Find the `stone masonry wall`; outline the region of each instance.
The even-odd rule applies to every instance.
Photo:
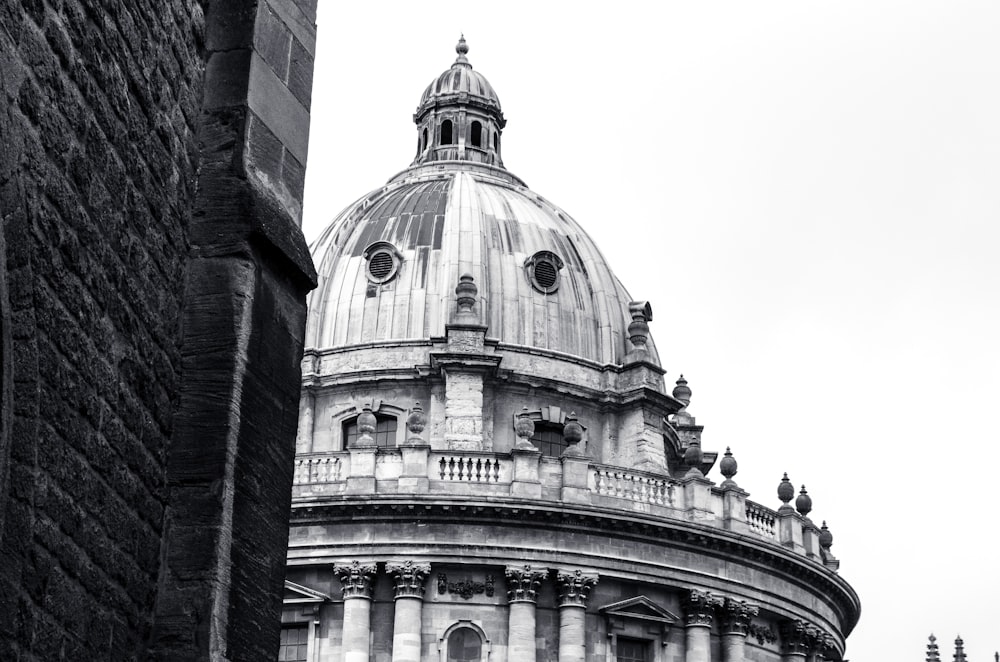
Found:
[[[315,30],[315,0],[29,0],[0,3],[0,660],[275,659],[299,380],[305,297],[315,278],[299,228]]]

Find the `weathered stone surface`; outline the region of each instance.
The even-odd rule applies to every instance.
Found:
[[[274,659],[299,375],[304,295],[314,276],[298,226],[308,113],[275,114],[278,123],[293,119],[300,127],[269,127],[278,144],[245,129],[254,46],[270,53],[280,46],[280,28],[255,41],[258,2],[233,0],[108,3],[68,0],[0,4],[0,421],[0,660],[106,660],[146,658],[156,601],[177,618],[173,632],[204,647],[184,653],[161,640],[149,654],[171,659],[207,659],[209,642],[230,659]],[[300,70],[284,94],[302,110],[312,59],[298,54]],[[296,40],[313,31],[314,1],[280,2],[297,14]],[[208,588],[226,586],[226,599],[213,611],[199,606]],[[178,556],[160,550],[167,539],[188,551]],[[249,163],[250,151],[275,171]]]

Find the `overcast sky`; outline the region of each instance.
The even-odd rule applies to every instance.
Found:
[[[1000,566],[997,533],[1000,371],[1000,1],[663,2],[651,13],[645,4],[616,1],[591,10],[581,3],[334,3],[323,0],[320,11],[304,230],[310,242],[344,207],[410,164],[417,146],[412,114],[425,86],[454,61],[457,37],[464,30],[471,62],[497,89],[508,123],[503,136],[505,165],[536,191],[567,211],[591,234],[632,296],[653,305],[651,329],[670,382],[683,372],[694,393],[690,410],[705,427],[704,448],[721,452],[730,445],[740,465],[736,480],[759,502],[774,508],[782,471],[810,490],[816,521],[828,520],[842,571],[862,600],[862,621],[848,642],[852,662],[923,659],[927,635],[935,632],[949,661],[955,634],[962,634],[971,662],[989,662],[1000,645]]]

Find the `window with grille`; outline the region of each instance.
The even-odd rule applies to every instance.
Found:
[[[564,439],[563,426],[555,423],[541,422],[535,421],[535,433],[531,438],[532,443],[546,456],[559,457],[568,445]]]
[[[397,421],[396,417],[380,414],[376,414],[376,428],[373,434],[376,443],[376,447],[385,448],[396,447],[397,425]],[[344,424],[343,429],[344,447],[345,449],[351,446],[359,436],[357,421],[356,417]]]
[[[448,662],[480,662],[482,654],[482,641],[480,635],[475,631],[467,627],[463,627],[453,631],[448,638],[448,642],[447,649],[448,653],[447,658]]]
[[[279,654],[277,658],[278,662],[305,662],[307,659],[308,625],[283,627],[280,634]]]
[[[649,654],[649,642],[644,640],[621,637],[617,637],[616,648],[616,662],[649,662],[651,658]]]

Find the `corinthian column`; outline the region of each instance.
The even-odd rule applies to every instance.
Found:
[[[508,566],[505,570],[509,608],[508,647],[508,660],[520,662],[536,662],[535,628],[535,611],[538,589],[542,580],[549,573],[546,568],[528,565],[521,566]]]
[[[691,590],[685,603],[686,627],[686,643],[685,662],[710,662],[710,635],[716,609],[723,605],[722,599],[707,592],[698,590]]]
[[[722,656],[723,662],[745,662],[745,643],[749,630],[752,617],[759,613],[759,607],[741,600],[726,598],[721,610]]]
[[[370,621],[372,590],[377,569],[375,563],[362,563],[355,560],[348,564],[335,564],[334,572],[343,585],[344,611],[342,644],[343,662],[369,662]]]
[[[597,573],[577,569],[569,571],[559,571],[557,577],[559,596],[559,637],[558,662],[586,662],[585,628],[585,620],[586,602],[590,591],[599,579]]]
[[[387,571],[395,580],[395,607],[392,658],[392,662],[421,662],[422,603],[425,590],[424,583],[431,570],[430,563],[418,563],[410,560],[399,562],[389,562],[386,566]]]

